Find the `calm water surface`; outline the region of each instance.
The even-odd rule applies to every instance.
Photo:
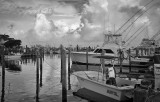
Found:
[[[5,94],[4,98],[5,102],[35,102],[36,92],[36,59],[20,59],[22,60],[11,61],[7,61],[5,62],[6,66],[5,71]],[[58,55],[53,55],[51,56],[45,56],[43,62],[42,81],[42,86],[40,87],[39,100],[41,102],[61,102],[62,98],[60,78],[60,65],[61,67],[60,56]],[[73,90],[76,90],[77,86],[77,81],[75,77],[71,75],[72,92],[71,91],[68,91],[68,102],[88,102],[85,100],[83,100],[79,98],[72,95],[72,93]],[[0,89],[2,89],[2,68],[0,65]],[[1,95],[2,95],[2,91],[0,94]]]

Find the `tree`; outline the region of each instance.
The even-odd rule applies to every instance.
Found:
[[[9,38],[9,35],[1,34],[0,35],[0,40],[2,41],[3,39],[4,43],[4,46],[7,48],[19,47],[21,44],[21,40],[17,40],[13,38]]]
[[[10,39],[12,40],[8,40],[8,41],[4,43],[5,47],[9,48],[18,47],[21,45],[21,40],[20,40]]]

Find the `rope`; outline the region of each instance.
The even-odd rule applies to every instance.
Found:
[[[124,27],[131,19],[141,11],[141,9],[139,10],[129,19],[116,31],[116,33]],[[143,9],[147,6],[152,2],[155,0],[152,0],[144,6]]]
[[[155,6],[154,5],[154,3],[152,6],[148,8],[145,12],[141,14],[128,26],[122,33],[122,34],[131,26],[137,21],[140,17],[150,9]]]
[[[134,31],[134,35],[133,33],[132,36],[128,39],[126,40],[126,44],[135,34],[145,26],[143,24],[138,30],[137,29],[135,33]]]

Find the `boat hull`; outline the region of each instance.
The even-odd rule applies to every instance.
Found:
[[[98,53],[88,52],[88,64],[87,61],[86,52],[72,52],[71,56],[72,62],[73,64],[77,64],[86,65],[84,64],[93,65],[100,65],[100,59],[98,58],[94,58],[95,56],[99,56],[102,54]],[[143,67],[148,68],[148,67],[150,64],[148,60],[132,59],[131,64],[132,67]],[[124,59],[122,63],[122,66],[125,67],[129,67],[130,65],[128,60],[126,59]],[[118,59],[114,61],[115,66],[119,66],[120,64],[118,60]],[[111,60],[109,60],[105,59],[105,65],[109,65],[107,64],[111,63]],[[113,54],[106,54],[104,55],[115,56],[114,54]]]
[[[129,99],[125,96],[125,94],[130,92],[133,91],[134,87],[135,86],[127,86],[123,88],[120,88],[112,85],[108,85],[104,83],[99,83],[96,81],[95,81],[85,78],[78,76],[77,77],[77,78],[81,86],[81,88],[85,88],[98,93],[102,95],[106,96],[119,101],[124,101]]]
[[[86,57],[86,52],[72,52],[71,57],[72,61],[75,62],[86,63],[87,62],[86,58],[87,60],[87,56],[88,58],[88,63],[91,64],[100,64],[100,59],[98,58],[94,58],[95,56],[99,56],[102,54],[98,53],[88,52],[88,56],[87,55]],[[111,60],[109,60],[105,59],[105,63],[107,64],[111,63]],[[115,57],[114,56],[116,55],[112,54],[104,54],[107,55]],[[119,62],[117,61],[114,62],[115,64]]]

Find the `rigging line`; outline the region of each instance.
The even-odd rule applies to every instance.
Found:
[[[144,28],[137,34],[138,35],[134,37],[127,45],[127,46],[137,37],[146,29]]]
[[[159,30],[152,36],[151,40],[154,40],[156,36],[157,37],[160,33],[160,30]]]
[[[121,33],[123,33],[131,26],[136,22],[139,18],[150,9],[154,6],[153,5],[150,7],[145,11],[144,12],[144,13],[140,14],[128,27]]]
[[[144,25],[142,25],[137,31],[132,34],[132,36],[130,36],[130,38],[126,40],[126,44],[136,33],[144,27]]]
[[[124,40],[126,39],[129,32],[130,32],[133,27],[133,24],[132,26],[126,34],[128,34],[126,35],[125,36],[122,41],[126,41]]]
[[[141,11],[141,9],[139,10],[130,18],[118,29],[115,33],[116,33],[124,27],[133,17]],[[147,6],[152,2],[155,0],[152,0],[144,6],[143,6],[142,10],[143,9]]]

